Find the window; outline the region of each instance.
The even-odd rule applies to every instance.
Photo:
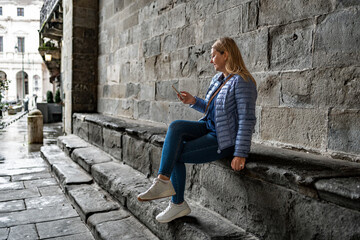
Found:
[[[17,44],[18,48],[18,52],[25,52],[25,41],[24,37],[18,37],[18,46]]]
[[[2,7],[0,7],[0,16],[2,16]]]
[[[0,52],[3,52],[3,38],[4,37],[0,36]]]
[[[17,16],[24,16],[24,8],[17,8]]]

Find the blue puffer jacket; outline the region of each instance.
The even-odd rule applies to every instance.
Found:
[[[219,148],[221,150],[233,146],[235,146],[234,156],[247,157],[250,150],[252,135],[256,121],[255,112],[255,108],[257,96],[257,92],[255,84],[251,80],[245,81],[240,75],[233,75],[220,91],[216,99],[215,106],[215,120],[216,132]],[[204,113],[207,104],[210,98],[220,85],[218,80],[222,78],[222,73],[218,73],[213,78],[206,95],[205,100],[200,98],[196,97],[196,103],[190,106],[200,112]]]

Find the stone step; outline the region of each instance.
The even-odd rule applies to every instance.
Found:
[[[56,145],[51,145],[41,147],[41,155],[49,164],[57,177],[70,201],[79,214],[81,218],[88,226],[91,230],[96,240],[130,239],[143,239],[154,240],[158,238],[140,222],[128,211],[115,200],[111,196],[92,181],[92,177],[80,167]],[[78,150],[83,147],[79,147]],[[73,138],[71,142],[73,143]]]
[[[69,157],[64,154],[60,148],[54,145],[46,146],[41,147],[41,154],[44,159],[48,162],[52,170],[55,174],[62,186],[73,184],[88,184],[93,182],[92,177],[88,174],[80,167],[75,163]]]
[[[168,206],[169,199],[146,202],[138,202],[137,195],[145,190],[151,185],[151,181],[143,174],[124,164],[117,162],[109,162],[94,165],[92,169],[92,173],[95,181],[117,199],[125,206],[142,222],[157,235],[163,239],[192,239],[196,236],[199,239],[224,239],[228,238],[241,239],[258,239],[246,232],[241,228],[233,224],[229,221],[214,212],[202,207],[194,202],[189,201],[192,212],[189,216],[176,220],[168,224],[159,224],[154,217]]]
[[[109,193],[125,207],[154,233],[162,239],[257,239],[256,237],[240,228],[218,214],[208,209],[203,207],[192,201],[188,201],[192,211],[190,215],[167,224],[160,224],[155,220],[155,216],[168,206],[169,199],[158,200],[149,202],[138,202],[137,195],[147,189],[151,185],[151,181],[142,173],[129,166],[117,161],[113,161],[98,163],[83,159],[82,162],[87,162],[91,163],[91,173],[96,183]],[[65,136],[61,139],[58,139],[59,146],[72,148],[72,158],[78,162],[78,154],[76,154],[77,148],[70,146]],[[98,227],[95,234],[106,234],[105,229]],[[93,151],[103,152],[92,145]],[[120,216],[116,221],[125,222]],[[76,137],[70,136],[73,142],[75,142]],[[93,214],[89,219],[90,223],[92,220]],[[133,222],[130,218],[126,222]],[[115,238],[117,235],[110,235]],[[102,155],[106,155],[104,151]]]

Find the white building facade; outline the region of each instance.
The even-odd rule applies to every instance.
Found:
[[[40,22],[39,18],[40,14],[40,10],[44,2],[41,0],[0,0],[0,73],[4,76],[10,81],[9,88],[5,93],[5,101],[21,100],[26,97],[38,96],[37,101],[39,102],[46,99],[46,92],[54,87],[49,81],[49,73],[38,50],[39,44],[39,35],[38,31]]]

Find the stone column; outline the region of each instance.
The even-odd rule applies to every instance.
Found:
[[[64,26],[62,52],[62,67],[61,65],[63,89],[65,94],[64,119],[64,129],[66,133],[72,133],[72,114],[75,112],[96,112],[97,104],[96,88],[97,84],[97,65],[98,43],[97,37],[98,15],[98,1],[94,0],[81,0],[77,1],[67,0],[63,0],[63,6]]]

